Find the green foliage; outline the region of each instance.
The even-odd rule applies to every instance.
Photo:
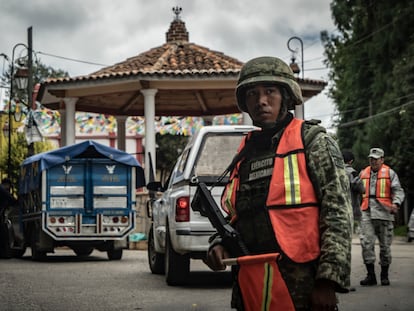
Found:
[[[161,176],[161,180],[164,181],[168,177],[167,174],[171,171],[179,156],[183,150],[188,141],[188,137],[180,135],[168,135],[170,134],[162,135],[158,133],[156,135],[156,142],[158,146],[156,155],[157,161],[157,168],[160,172]]]
[[[398,174],[404,188],[409,196],[414,196],[414,181],[411,176],[414,171],[414,132],[411,125],[414,120],[414,42],[414,33],[412,29],[412,17],[414,13],[414,2],[407,0],[374,0],[362,1],[336,0],[331,3],[332,15],[338,30],[335,34],[321,33],[321,38],[324,43],[327,65],[331,68],[330,77],[334,82],[329,91],[330,97],[334,100],[339,116],[336,121],[338,128],[337,134],[341,149],[351,149],[356,157],[355,166],[360,169],[368,165],[367,158],[370,147],[382,147],[385,152],[385,160]]]
[[[407,225],[401,225],[403,226],[398,226],[394,228],[394,235],[397,236],[407,236],[407,233],[408,229]]]
[[[1,146],[2,148],[0,156],[0,171],[4,178],[10,171],[11,175],[7,176],[12,180],[13,188],[17,190],[18,178],[21,164],[28,155],[28,145],[24,133],[16,132],[16,125],[12,125],[13,130],[11,134],[11,138],[10,169],[8,165],[9,160],[8,151],[8,136],[1,141]],[[43,64],[38,59],[33,65],[32,71],[33,75],[33,85],[39,83],[48,78],[55,77],[67,77],[68,73],[62,70],[53,68]],[[54,147],[51,143],[45,142],[37,142],[33,144],[35,154],[53,149]],[[17,98],[27,104],[27,92],[24,90],[18,90],[17,87],[13,87],[14,98]],[[3,75],[1,78],[5,85],[10,85],[11,69],[11,65],[8,70]],[[3,128],[5,120],[5,115],[2,119],[1,128]],[[9,96],[10,90],[6,90],[6,94]]]
[[[50,78],[56,78],[69,77],[69,73],[61,69],[56,69],[54,68],[41,63],[40,61],[41,60],[37,61],[33,67],[33,71],[34,77],[33,75],[34,84],[43,82],[45,79]]]
[[[10,176],[8,176],[11,180],[14,189],[17,189],[20,170],[20,167],[23,162],[28,156],[28,145],[26,141],[25,134],[20,132],[12,132],[11,136],[10,161]],[[9,154],[8,142],[4,144],[3,149],[0,156],[0,171],[8,174],[9,170],[8,161],[9,158],[8,154]],[[38,142],[34,143],[35,154],[53,149],[54,147],[52,143],[45,141],[47,142]]]
[[[70,77],[69,76],[68,72],[64,71],[60,69],[55,69],[40,62],[40,60],[36,60],[33,64],[32,68],[33,78],[33,86],[37,84],[42,82],[48,78]],[[22,100],[27,103],[27,94],[26,90],[20,90],[18,89],[15,81],[13,81],[14,85],[13,89],[14,97]],[[1,81],[4,81],[4,85],[10,85],[11,69],[11,64],[9,68],[1,77]],[[6,93],[9,97],[9,89],[6,89]]]

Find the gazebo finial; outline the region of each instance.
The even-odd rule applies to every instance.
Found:
[[[182,10],[182,8],[177,6],[175,7],[173,7],[172,10],[174,12],[175,16],[175,20],[180,20],[180,16],[179,16]]]

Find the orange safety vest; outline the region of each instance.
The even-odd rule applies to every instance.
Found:
[[[382,163],[377,175],[376,188],[375,194],[370,195],[370,185],[371,167],[369,166],[364,169],[361,173],[360,177],[364,184],[365,188],[365,194],[363,194],[362,199],[361,210],[365,211],[368,209],[370,197],[374,197],[383,205],[387,207],[391,208],[392,204],[391,184],[390,173],[390,167]]]
[[[286,128],[282,135],[276,151],[274,168],[272,174],[268,196],[266,202],[275,236],[282,250],[289,258],[298,263],[304,263],[315,259],[320,255],[319,214],[318,201],[312,184],[307,171],[302,131],[303,120],[293,119]],[[238,170],[240,165],[239,161],[230,177],[230,182],[223,191],[222,202],[222,207],[233,216],[232,221],[236,221],[237,213],[235,209],[236,195],[239,185]],[[245,138],[239,150],[240,151],[249,137]]]

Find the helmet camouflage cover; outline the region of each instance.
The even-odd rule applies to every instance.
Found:
[[[242,67],[236,89],[237,104],[240,110],[247,113],[247,109],[244,96],[244,90],[249,86],[259,83],[274,83],[283,86],[289,93],[290,97],[287,101],[288,109],[293,110],[295,105],[299,105],[303,102],[301,90],[299,84],[298,84],[290,67],[285,62],[278,58],[266,56],[264,57],[260,57],[250,60]]]

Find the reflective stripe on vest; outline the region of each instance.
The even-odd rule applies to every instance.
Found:
[[[382,164],[377,174],[376,191],[374,195],[377,200],[382,204],[387,207],[392,207],[391,187],[390,170],[389,166]],[[367,166],[361,173],[361,180],[363,181],[365,188],[365,193],[362,197],[361,210],[367,210],[369,205],[369,200],[371,195],[370,192],[370,186],[371,166]]]
[[[277,261],[281,258],[279,253],[265,254],[239,257],[237,261],[240,267],[238,275],[238,281],[242,295],[244,310],[249,311],[272,311],[276,310],[285,311],[294,311],[295,309],[291,296],[284,280],[280,272]]]
[[[235,195],[239,187],[239,181],[238,172],[240,165],[240,160],[231,173],[230,177],[229,182],[226,186],[221,197],[221,206],[227,213],[231,215],[234,221],[236,217],[235,205],[236,195]],[[251,136],[251,132],[249,132],[246,137],[243,138],[237,151],[239,154],[244,147],[247,139]]]

